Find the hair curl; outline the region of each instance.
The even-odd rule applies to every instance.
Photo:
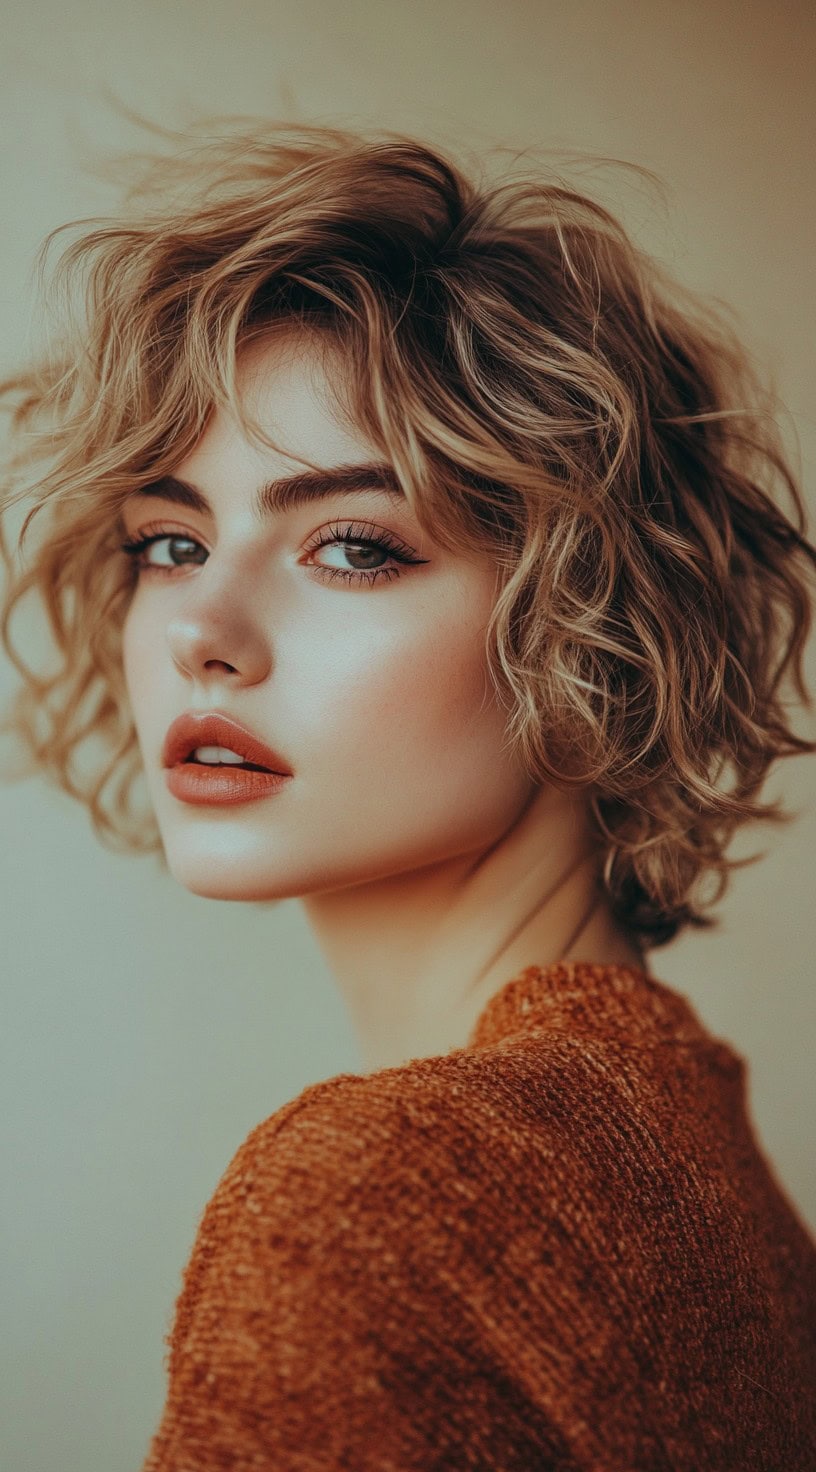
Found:
[[[100,222],[63,252],[57,282],[81,287],[82,315],[67,314],[56,348],[0,387],[13,427],[4,509],[33,494],[19,537],[20,552],[36,513],[44,532],[27,569],[16,568],[0,521],[0,544],[8,575],[0,624],[3,646],[24,678],[4,727],[21,738],[34,767],[84,803],[107,844],[145,851],[161,848],[153,817],[134,811],[132,788],[141,766],[121,668],[121,631],[133,575],[118,550],[117,512],[129,492],[170,469],[193,447],[216,404],[236,409],[235,355],[251,338],[291,324],[340,350],[349,369],[341,391],[348,414],[390,461],[421,524],[444,546],[491,553],[502,576],[486,642],[490,676],[508,711],[507,739],[535,779],[585,788],[603,859],[599,876],[618,920],[646,946],[664,945],[684,926],[706,926],[735,866],[724,853],[736,828],[749,820],[789,820],[779,803],[760,803],[758,792],[775,758],[816,750],[788,727],[781,690],[787,677],[810,709],[801,663],[813,613],[806,579],[816,568],[816,550],[806,538],[803,500],[782,448],[773,404],[722,311],[673,283],[602,205],[549,172],[489,183],[438,149],[403,135],[270,123],[152,162],[128,199],[132,213]],[[58,655],[57,669],[38,675],[16,650],[9,626],[13,609],[30,589],[44,606]],[[81,746],[94,737],[102,750],[84,776],[73,767]],[[704,903],[699,887],[714,875],[717,891]],[[774,499],[777,489],[790,495],[792,518]]]

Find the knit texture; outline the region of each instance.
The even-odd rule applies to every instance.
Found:
[[[253,1130],[238,1150],[203,1212],[168,1339],[169,1394],[142,1472],[249,1472],[756,1472],[812,1472],[816,1465],[816,1247],[755,1139],[746,1099],[746,1063],[725,1041],[712,1037],[680,994],[634,967],[564,962],[526,968],[489,999],[465,1047],[366,1075],[342,1074],[308,1088]]]

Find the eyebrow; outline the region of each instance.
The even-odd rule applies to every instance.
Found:
[[[254,505],[255,514],[262,520],[276,513],[339,494],[366,492],[383,493],[404,503],[405,497],[393,470],[387,463],[362,463],[308,471],[266,483],[257,492]],[[169,474],[138,488],[131,494],[142,497],[159,497],[204,514],[212,515],[212,508],[204,495],[196,486]]]

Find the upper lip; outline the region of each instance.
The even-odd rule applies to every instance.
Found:
[[[281,756],[235,719],[220,712],[202,712],[190,711],[182,714],[173,721],[166,734],[162,753],[164,766],[170,767],[185,761],[196,747],[208,745],[222,746],[236,752],[247,761],[284,775],[292,775],[291,769]]]

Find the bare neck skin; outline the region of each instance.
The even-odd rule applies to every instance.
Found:
[[[472,1027],[490,997],[525,966],[574,959],[647,968],[641,948],[614,920],[597,884],[598,855],[589,838],[584,806],[573,796],[540,787],[497,842],[481,853],[463,855],[422,869],[302,898],[308,919],[345,1000],[360,1043],[367,1072],[398,1065],[415,1058],[439,1055],[465,1045]]]

